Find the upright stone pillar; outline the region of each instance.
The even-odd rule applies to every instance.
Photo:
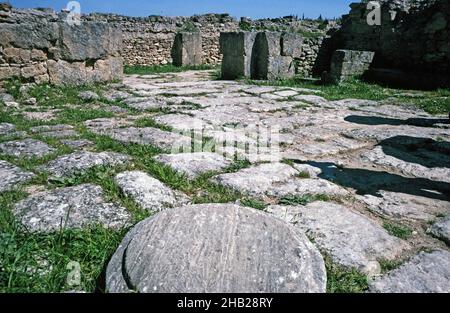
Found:
[[[202,38],[200,32],[180,32],[175,37],[174,44],[172,50],[172,54],[173,64],[176,66],[183,66],[198,65],[202,64]]]
[[[245,77],[251,77],[252,69],[252,55],[256,36],[256,32],[222,32],[220,35],[220,51],[223,56],[222,65],[222,78],[227,79],[235,79]]]
[[[255,69],[251,78],[257,79],[270,80],[291,78],[295,76],[295,71],[294,56],[300,55],[302,42],[294,34],[285,34],[278,32],[261,32],[263,33],[258,33],[255,44],[254,54],[253,58],[254,58]]]

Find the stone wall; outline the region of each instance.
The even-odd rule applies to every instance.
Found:
[[[295,32],[304,34],[305,38],[302,48],[302,55],[299,59],[299,74],[306,76],[311,76],[315,73],[316,62],[320,52],[320,48],[327,32],[338,27],[336,21],[301,20],[295,17],[288,17],[273,19],[252,20],[244,17],[239,21],[226,14],[211,14],[188,17],[164,17],[160,16],[140,17],[131,17],[108,14],[91,14],[82,18],[92,21],[105,21],[119,25],[123,32],[124,46],[122,52],[125,64],[132,65],[161,65],[168,64],[173,62],[171,51],[177,33],[187,31],[197,31],[201,33],[203,51],[202,64],[219,64],[222,60],[219,47],[220,32],[232,32],[244,30],[253,31],[262,31]]]
[[[374,68],[395,69],[418,76],[432,76],[437,84],[448,84],[450,75],[450,2],[446,0],[430,0],[424,1],[396,0],[394,1],[382,1],[381,20],[381,25],[370,26],[367,22],[367,16],[368,12],[366,3],[352,3],[350,14],[343,16],[342,27],[335,38],[336,47],[345,49],[375,51]]]
[[[122,48],[122,37],[120,29],[105,23],[87,22],[72,26],[67,23],[67,13],[58,14],[49,9],[21,10],[12,8],[7,4],[0,4],[0,82],[13,77],[18,77],[27,82],[62,84],[81,84],[121,79],[123,72],[123,61],[120,55]]]

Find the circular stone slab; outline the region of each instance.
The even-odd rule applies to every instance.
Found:
[[[323,260],[319,252],[305,235],[284,222],[262,212],[232,204],[205,204],[187,206],[162,212],[136,225],[126,236],[108,265],[106,276],[106,287],[109,292],[143,292],[166,293],[181,292],[185,293],[300,292],[326,292],[326,274]]]

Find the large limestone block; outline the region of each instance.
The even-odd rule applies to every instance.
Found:
[[[108,292],[128,292],[132,291],[152,293],[177,292],[206,293],[267,292],[326,292],[326,274],[323,260],[320,254],[303,233],[297,231],[284,222],[259,211],[230,204],[205,204],[188,206],[176,209],[166,210],[138,224],[127,234],[107,267],[106,284]]]
[[[1,23],[0,41],[4,47],[11,46],[18,48],[27,49],[37,48],[35,49],[47,49],[51,48],[58,38],[59,32],[59,28],[57,23],[40,23],[32,22],[26,23],[27,22],[17,24]]]
[[[222,78],[227,79],[234,79],[242,77],[250,77],[252,70],[252,55],[256,36],[256,32],[223,32],[220,36],[220,50],[223,55],[222,66]]]
[[[328,82],[335,83],[339,83],[344,81],[352,77],[363,75],[370,67],[376,53],[370,51],[340,50],[336,50],[333,54],[330,67],[330,72],[325,78]]]
[[[172,50],[172,54],[173,64],[176,66],[181,66],[198,65],[202,64],[202,38],[200,32],[184,32],[178,33],[175,37],[174,44]]]
[[[295,58],[300,58],[302,52],[303,38],[301,34],[295,33],[283,33],[281,39],[281,55],[284,56],[289,56]]]
[[[56,59],[62,59],[68,61],[78,61],[102,59],[108,56],[114,56],[118,55],[122,47],[122,33],[120,29],[104,23],[84,22],[79,25],[70,25],[66,23],[60,23],[60,32],[58,46],[55,52]]]

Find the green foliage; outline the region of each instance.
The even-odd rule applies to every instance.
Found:
[[[349,268],[342,266],[336,264],[332,262],[331,257],[325,255],[324,259],[327,272],[327,293],[361,293],[365,291],[368,287],[368,280],[367,276],[363,274],[354,268]]]
[[[178,67],[171,64],[165,65],[151,65],[147,66],[141,65],[125,65],[124,70],[125,74],[148,75],[156,74],[171,73],[175,73],[187,71],[198,70],[208,70],[217,69],[217,65],[211,65],[207,64],[197,65]]]
[[[244,31],[252,31],[252,27],[251,23],[250,23],[246,21],[240,21],[239,24],[239,28]]]
[[[325,194],[318,194],[316,195],[301,195],[303,196],[295,195],[290,195],[286,196],[281,199],[280,198],[279,204],[284,205],[294,206],[297,205],[304,205],[317,201],[323,201],[327,202],[331,200],[329,196]]]
[[[259,210],[263,210],[268,206],[263,202],[255,199],[249,198],[245,198],[241,200],[240,201],[241,205]]]
[[[411,237],[412,233],[412,231],[409,227],[395,223],[386,221],[383,224],[383,226],[390,235],[395,236],[402,239],[407,239]]]

